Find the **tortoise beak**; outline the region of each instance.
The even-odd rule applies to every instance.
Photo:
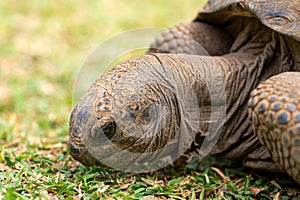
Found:
[[[78,161],[82,164],[86,166],[91,166],[96,164],[97,163],[97,159],[92,156],[87,150],[86,148],[79,149],[75,147],[74,146],[70,141],[68,145],[70,152],[70,153],[73,158]]]
[[[116,125],[114,121],[109,117],[104,118],[99,121],[99,117],[95,116],[93,112],[93,106],[87,101],[90,101],[92,95],[89,95],[90,98],[83,97],[83,100],[76,105],[73,110],[70,117],[69,130],[69,139],[68,146],[70,153],[73,158],[81,163],[86,166],[96,165],[94,164],[100,165],[98,160],[108,154],[103,155],[99,152],[104,152],[100,150],[106,147],[106,142],[115,134],[116,130]]]
[[[74,126],[70,126],[69,134],[70,134],[68,145],[69,150],[71,155],[73,158],[81,163],[86,166],[90,166],[95,164],[97,160],[89,153],[87,149],[82,140],[81,135],[78,131]]]

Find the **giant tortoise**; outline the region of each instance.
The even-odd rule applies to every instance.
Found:
[[[70,116],[69,145],[70,153],[77,160],[86,165],[98,164],[128,170],[133,166],[156,169],[164,166],[163,162],[168,164],[174,161],[183,163],[195,156],[215,155],[230,159],[241,159],[244,166],[254,169],[273,171],[283,171],[289,174],[296,182],[300,183],[300,8],[300,1],[258,0],[211,0],[199,13],[193,22],[179,24],[165,31],[156,38],[147,54],[127,60],[108,71],[97,79],[75,106]]]

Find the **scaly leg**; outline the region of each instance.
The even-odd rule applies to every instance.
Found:
[[[258,137],[260,142],[267,148],[275,162],[299,183],[300,183],[300,72],[287,72],[270,78],[258,86],[258,88],[252,93],[249,105],[250,118],[253,130]]]
[[[151,45],[149,52],[152,53],[183,53],[203,55],[222,55],[229,52],[233,40],[230,35],[220,28],[206,23],[198,22],[194,22],[190,23],[181,23],[176,25],[161,33]]]

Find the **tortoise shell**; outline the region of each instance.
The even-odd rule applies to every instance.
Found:
[[[205,6],[199,13],[195,20],[196,21],[203,21],[221,25],[230,33],[234,35],[239,32],[239,24],[241,27],[241,23],[236,23],[236,19],[241,21],[245,20],[245,17],[250,18],[256,18],[263,24],[269,28],[280,33],[300,41],[300,0],[291,1],[273,0],[275,1],[263,0],[210,0]]]

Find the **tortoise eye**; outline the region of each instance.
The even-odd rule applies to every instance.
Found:
[[[113,122],[111,123],[109,123],[103,126],[102,129],[103,132],[108,139],[109,139],[115,134],[116,128],[115,123]]]
[[[147,108],[142,112],[142,118],[145,123],[147,123],[151,122],[150,110],[151,109]]]

